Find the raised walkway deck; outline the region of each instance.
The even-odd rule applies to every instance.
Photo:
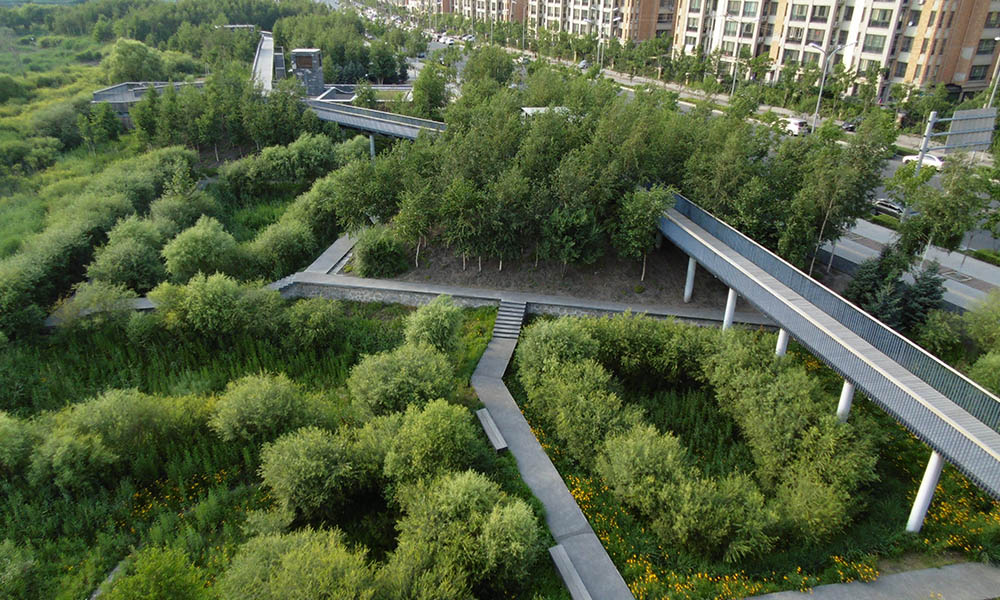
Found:
[[[1000,419],[1000,400],[826,288],[812,280],[787,263],[686,200],[679,197],[676,209],[671,209],[659,223],[664,235],[764,314],[777,323],[824,362],[863,391],[893,417],[991,495],[1000,499],[1000,434],[995,430]]]
[[[341,126],[370,133],[405,139],[416,139],[421,132],[435,134],[444,131],[446,127],[445,123],[382,111],[357,107],[336,102],[321,100],[305,100],[306,105],[315,112],[321,120],[334,122]]]

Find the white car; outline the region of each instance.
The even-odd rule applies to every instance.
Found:
[[[807,133],[809,129],[807,121],[797,118],[788,118],[785,124],[785,129],[789,135],[798,136]]]
[[[943,160],[937,157],[929,154],[925,154],[920,164],[925,167],[933,167],[939,169],[943,168]],[[917,161],[920,155],[909,155],[902,158],[902,163],[904,164]]]

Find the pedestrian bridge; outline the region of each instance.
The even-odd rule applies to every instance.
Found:
[[[688,295],[696,261],[731,288],[726,314],[729,321],[737,293],[780,325],[778,354],[783,354],[789,334],[846,379],[838,414],[846,420],[855,385],[934,451],[907,527],[911,531],[919,530],[938,479],[942,456],[993,497],[1000,500],[1000,399],[768,250],[679,195],[674,206],[659,221],[660,232],[690,256]]]
[[[330,101],[316,100],[305,100],[306,105],[315,112],[321,120],[335,122],[341,126],[369,133],[413,140],[422,132],[434,134],[444,131],[446,127],[445,123],[382,111],[358,107]]]

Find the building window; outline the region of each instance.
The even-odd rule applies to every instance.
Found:
[[[915,26],[919,23],[921,15],[921,11],[917,10],[910,10],[909,17],[908,26]]]
[[[729,15],[738,16],[740,12],[740,0],[728,0],[727,13]]]
[[[993,39],[983,39],[979,41],[976,54],[981,55],[992,55],[996,46],[996,41]]]
[[[666,13],[660,13],[657,18],[657,23],[667,23],[671,21],[670,17],[672,16]]]
[[[767,14],[771,16],[777,16],[778,1],[772,0],[768,5],[768,9]]]
[[[869,24],[870,27],[885,28],[889,27],[892,16],[892,9],[872,9]]]
[[[731,41],[724,41],[721,46],[722,50],[722,54],[725,56],[733,56],[734,49],[735,47],[735,43]]]
[[[741,37],[748,38],[752,38],[754,34],[754,23],[743,23],[742,26]]]
[[[844,6],[843,19],[845,21],[850,21],[853,17],[853,10],[854,10],[853,6]]]
[[[929,17],[927,26],[929,27],[933,27],[934,26],[937,15],[937,11],[931,11]]]
[[[820,29],[808,29],[807,40],[810,43],[822,44],[825,34],[824,30]]]
[[[748,1],[744,2],[743,9],[743,17],[756,17],[758,8],[758,2],[754,1]]]
[[[701,0],[690,0],[689,5],[689,12],[697,12],[701,10]]]
[[[904,36],[901,41],[900,52],[909,52],[912,47],[912,45],[914,38],[908,36]]]
[[[906,72],[908,64],[904,62],[897,62],[895,69],[895,77],[905,77]]]
[[[989,12],[986,19],[985,26],[987,28],[995,28],[1000,27],[1000,12]]]
[[[793,4],[791,9],[791,13],[790,20],[795,21],[804,21],[807,19],[808,11],[808,6],[804,4]]]
[[[955,10],[952,10],[949,14],[948,22],[947,24],[947,28],[951,28],[955,14]]]
[[[734,21],[726,21],[724,25],[724,35],[731,36],[736,36],[737,30],[738,22]]]
[[[827,22],[829,18],[829,6],[813,6],[811,20],[813,22]]]
[[[685,36],[684,41],[685,45],[688,46],[694,46],[696,43],[696,37],[692,36]]]
[[[928,43],[929,43],[927,38],[924,38],[922,41],[920,53],[922,54],[927,52],[928,47]]]
[[[798,60],[799,52],[796,50],[786,49],[783,56],[782,65],[797,64]]]
[[[765,23],[763,27],[762,35],[766,37],[773,36],[774,27],[774,23]]]
[[[695,17],[688,17],[687,23],[686,30],[690,32],[697,32],[699,28],[698,23],[698,19]]]
[[[990,65],[975,65],[971,67],[969,79],[973,81],[980,81],[985,80],[989,66]]]
[[[785,41],[795,43],[801,43],[803,38],[804,29],[799,27],[789,27],[787,37]]]
[[[820,53],[806,52],[803,55],[803,64],[818,64],[820,59]]]
[[[847,43],[848,35],[848,31],[846,30],[841,30],[839,33],[838,40],[838,44],[843,45]]]
[[[865,52],[877,52],[879,53],[883,51],[886,39],[885,35],[866,34],[862,49]]]

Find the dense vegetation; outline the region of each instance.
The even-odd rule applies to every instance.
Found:
[[[477,403],[465,384],[492,328],[492,310],[463,312],[444,299],[415,312],[375,305],[347,305],[316,298],[287,304],[276,292],[241,286],[223,275],[199,276],[186,285],[162,284],[153,293],[161,307],[151,314],[133,313],[112,296],[106,297],[108,311],[71,320],[48,338],[0,349],[3,397],[0,415],[1,558],[5,598],[81,597],[97,587],[120,559],[129,557],[121,575],[105,586],[111,598],[209,598],[288,597],[290,584],[304,593],[318,580],[329,581],[347,597],[404,598],[433,589],[435,598],[530,597],[533,593],[560,594],[552,569],[537,561],[547,539],[534,501],[519,480],[513,459],[492,453],[470,409]]]
[[[707,329],[627,315],[603,320],[565,318],[535,323],[526,329],[516,357],[516,377],[507,378],[527,415],[637,598],[723,598],[877,577],[876,561],[908,552],[955,550],[973,558],[995,560],[1000,549],[1000,506],[953,471],[948,469],[924,530],[917,538],[901,532],[927,450],[870,403],[858,403],[848,423],[839,423],[833,410],[840,381],[810,356],[797,351],[778,359],[773,354],[773,336],[754,332]]]

